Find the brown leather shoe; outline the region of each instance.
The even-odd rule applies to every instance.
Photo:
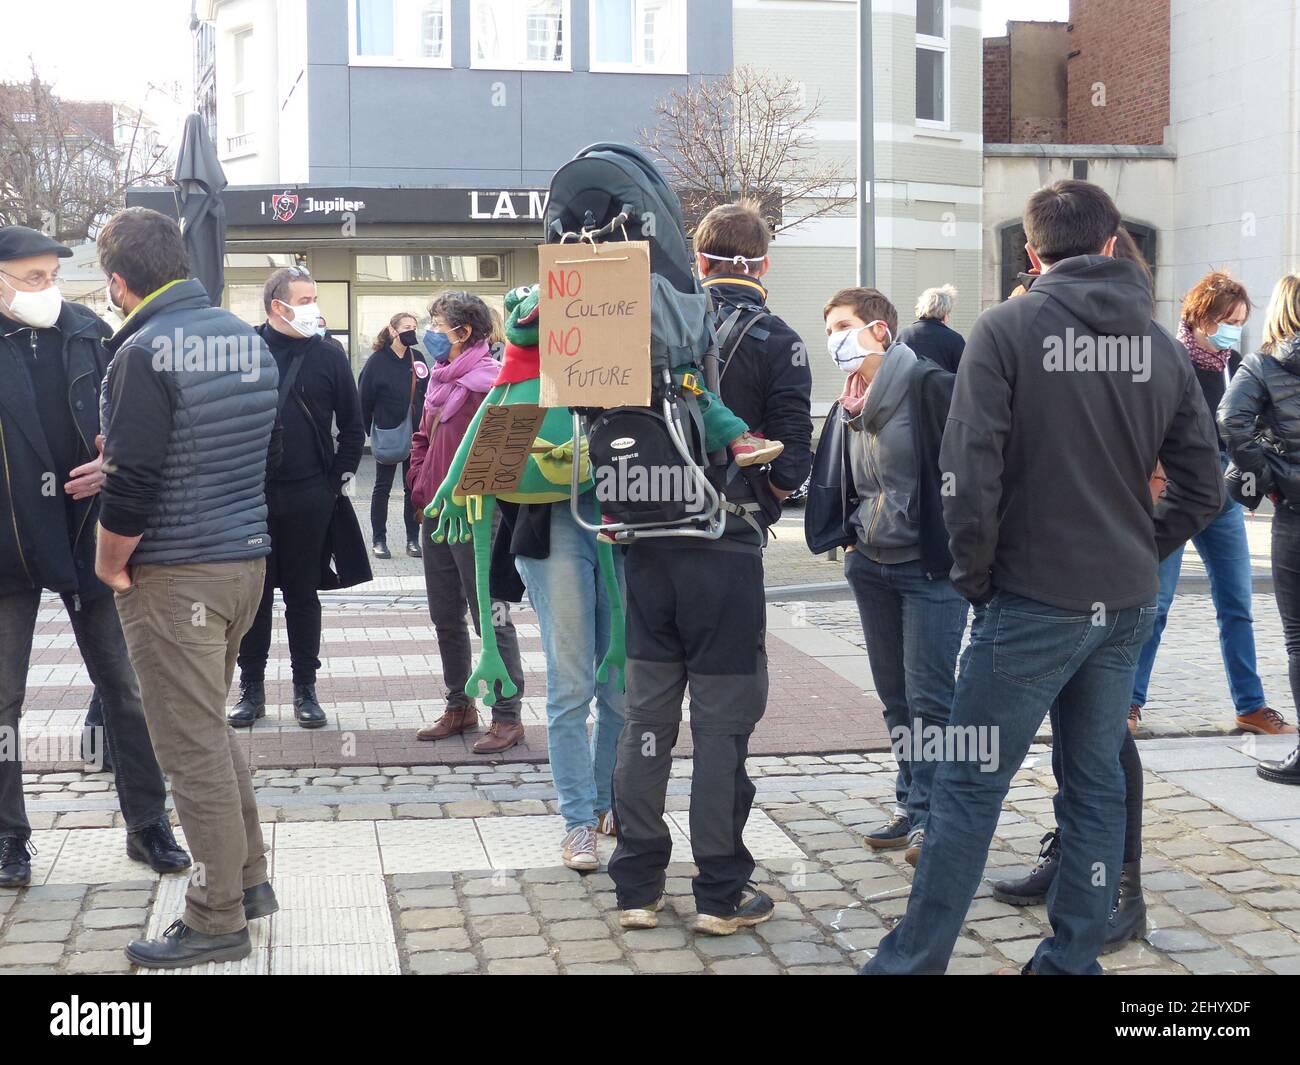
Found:
[[[421,741],[434,741],[476,730],[479,723],[478,712],[475,705],[461,708],[448,708],[437,722],[418,731],[417,739]]]
[[[511,722],[494,721],[489,728],[487,734],[472,746],[473,753],[484,754],[495,754],[508,750],[522,741],[525,735],[525,727],[517,721]]]
[[[1137,731],[1140,726],[1141,720],[1141,713],[1142,707],[1135,703],[1131,704],[1127,723],[1130,734],[1136,736]]]
[[[1276,711],[1270,707],[1266,706],[1254,712],[1236,717],[1236,727],[1248,733],[1253,733],[1262,735],[1293,734],[1297,732],[1296,726],[1290,724]]]

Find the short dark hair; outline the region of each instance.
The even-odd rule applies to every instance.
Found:
[[[133,294],[144,297],[173,281],[190,277],[190,267],[180,228],[175,221],[154,210],[132,206],[117,213],[102,228],[96,242],[100,265],[106,275],[119,275]]]
[[[1043,263],[1051,265],[1070,257],[1099,254],[1108,241],[1117,234],[1121,223],[1121,214],[1108,194],[1097,185],[1081,180],[1063,180],[1034,192],[1026,206],[1023,222],[1027,241]]]
[[[865,324],[878,320],[887,324],[891,338],[896,339],[898,334],[898,313],[891,301],[877,289],[866,287],[856,287],[839,291],[825,304],[822,318],[826,319],[834,308],[842,306],[852,307],[858,318]]]
[[[767,256],[771,237],[768,225],[757,206],[747,199],[736,203],[721,205],[710,210],[696,227],[693,237],[694,249],[698,253],[729,258],[737,257],[750,261],[760,261]],[[708,271],[726,268],[726,264],[711,260]]]
[[[269,316],[273,300],[285,302],[291,286],[296,281],[314,281],[309,271],[302,267],[286,267],[278,269],[271,274],[264,286],[264,310]]]
[[[464,343],[467,347],[488,339],[493,332],[493,322],[489,307],[479,296],[463,291],[446,291],[435,296],[429,306],[429,316],[441,320],[452,329],[470,328],[470,335]]]

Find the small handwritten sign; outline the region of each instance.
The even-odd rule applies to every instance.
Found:
[[[651,394],[650,341],[651,305],[649,243],[631,242],[549,244],[539,247],[541,404],[548,407],[585,407],[648,406]]]
[[[463,497],[507,494],[518,488],[524,472],[526,463],[546,414],[542,407],[531,404],[489,406],[485,411],[467,457],[456,495]]]

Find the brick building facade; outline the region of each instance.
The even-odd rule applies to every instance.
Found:
[[[1170,112],[1170,0],[1071,0],[1069,32],[1067,144],[1162,144]]]

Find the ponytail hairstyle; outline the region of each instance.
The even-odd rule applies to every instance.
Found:
[[[393,342],[401,331],[396,327],[405,320],[412,320],[418,326],[419,319],[417,315],[407,312],[401,312],[394,315],[372,343],[372,351],[377,352],[391,346]]]

